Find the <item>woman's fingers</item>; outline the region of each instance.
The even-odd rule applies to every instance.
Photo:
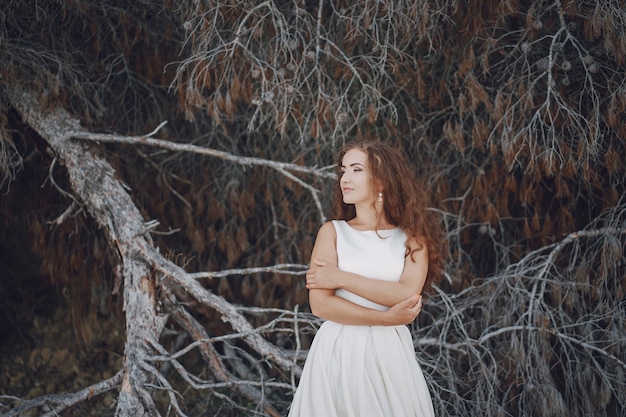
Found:
[[[315,286],[316,282],[316,273],[315,268],[312,268],[307,271],[306,276],[306,288],[311,288]]]

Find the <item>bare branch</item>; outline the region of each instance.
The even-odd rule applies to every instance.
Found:
[[[311,167],[253,157],[238,156],[230,153],[186,143],[180,143],[157,139],[152,138],[148,135],[140,136],[127,136],[108,134],[94,133],[83,131],[70,133],[73,138],[105,143],[122,143],[132,145],[146,145],[181,152],[189,152],[214,157],[244,166],[264,166],[269,167],[278,171],[292,171],[306,174],[310,174],[322,178],[334,178],[335,174],[322,168]]]
[[[5,184],[9,186],[10,182],[15,178],[16,173],[22,169],[23,163],[21,156],[17,151],[13,142],[7,138],[2,126],[0,126],[0,189],[4,188]]]
[[[40,416],[50,417],[55,416],[72,407],[79,403],[87,401],[93,397],[112,390],[118,388],[122,381],[125,372],[121,370],[112,377],[92,385],[74,393],[53,395],[47,395],[28,400],[23,400],[14,408],[4,415],[7,417],[17,417],[22,416],[30,412],[31,410],[43,407],[48,410]]]
[[[189,273],[189,277],[196,279],[205,278],[219,278],[234,275],[245,275],[259,273],[277,273],[289,275],[305,275],[309,265],[299,264],[277,264],[272,266],[258,267],[225,270],[210,272]]]

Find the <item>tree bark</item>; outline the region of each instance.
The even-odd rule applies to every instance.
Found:
[[[152,239],[146,230],[142,216],[124,187],[114,176],[115,170],[90,147],[83,142],[70,140],[73,135],[81,131],[80,124],[63,109],[41,110],[33,96],[25,91],[13,91],[10,95],[12,104],[20,113],[25,122],[48,142],[54,155],[66,168],[74,193],[102,229],[111,245],[117,251],[120,262],[118,270],[123,280],[123,293],[126,324],[126,342],[124,356],[124,376],[117,405],[116,416],[131,416],[158,415],[154,402],[145,387],[151,376],[141,367],[151,352],[145,340],[158,340],[163,321],[156,311],[155,280],[151,267],[142,256],[152,244]]]

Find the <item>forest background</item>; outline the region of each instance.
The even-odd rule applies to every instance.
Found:
[[[411,330],[438,416],[626,416],[625,186],[626,170],[626,4],[620,0],[576,1],[567,0],[263,1],[196,0],[164,1],[1,1],[0,11],[0,371],[0,411],[5,415],[236,416],[285,415],[318,320],[309,313],[303,277],[317,227],[331,217],[330,200],[336,175],[334,155],[343,144],[360,138],[389,142],[408,157],[444,223],[448,239],[446,274],[430,295]]]

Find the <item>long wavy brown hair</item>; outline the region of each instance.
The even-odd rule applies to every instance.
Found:
[[[423,250],[425,246],[428,250],[428,272],[423,291],[429,292],[433,283],[438,282],[443,274],[445,242],[442,224],[441,220],[434,211],[428,209],[430,203],[429,194],[417,181],[415,174],[402,154],[390,146],[382,142],[372,141],[360,141],[346,145],[339,154],[338,167],[340,167],[345,153],[353,148],[363,151],[367,155],[373,183],[382,183],[384,197],[383,214],[388,222],[402,229],[408,237],[406,256],[413,256],[415,252]],[[339,220],[352,220],[356,215],[356,210],[354,204],[344,204],[342,196],[339,177],[334,193],[335,218]],[[413,237],[418,245],[411,250],[408,243]]]

